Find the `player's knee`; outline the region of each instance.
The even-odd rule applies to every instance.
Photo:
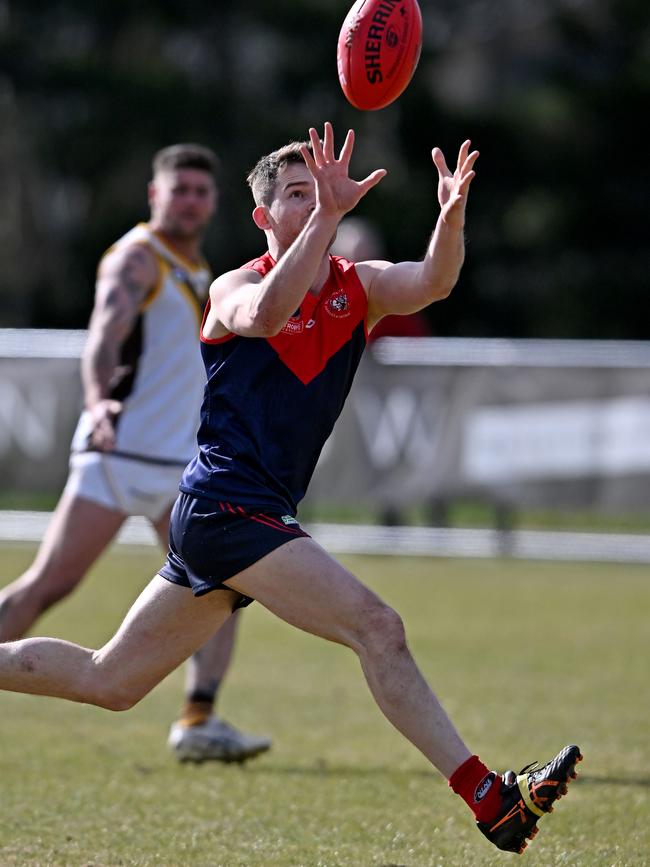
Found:
[[[40,590],[36,595],[41,607],[41,612],[43,612],[67,597],[78,584],[77,580],[71,581],[60,580],[44,583]]]
[[[130,710],[138,703],[139,699],[128,695],[116,694],[112,696],[107,704],[103,705],[104,708],[114,712],[122,712]]]
[[[368,647],[377,647],[383,652],[389,651],[394,653],[406,648],[406,641],[404,625],[401,617],[394,609],[383,603],[378,603],[369,611],[363,619],[364,625],[364,644]]]
[[[79,582],[80,578],[77,574],[59,572],[55,570],[48,570],[44,571],[29,571],[7,588],[3,600],[9,608],[27,604],[37,609],[40,614],[70,594]]]
[[[133,707],[143,698],[147,691],[140,688],[137,684],[129,683],[120,671],[114,671],[107,669],[97,657],[99,653],[95,652],[93,656],[93,664],[89,673],[89,681],[86,687],[85,692],[88,697],[86,700],[102,708],[116,712],[129,710]]]
[[[130,689],[126,686],[118,684],[113,685],[109,684],[104,684],[101,688],[97,689],[92,700],[94,704],[107,710],[118,712],[130,710],[140,701],[143,695],[136,690]]]
[[[39,592],[31,592],[29,585],[25,586],[15,582],[0,593],[0,621],[6,626],[10,624],[14,627],[18,624],[22,625],[16,634],[15,629],[10,629],[11,641],[21,636],[30,625],[34,619],[44,612],[49,606]]]

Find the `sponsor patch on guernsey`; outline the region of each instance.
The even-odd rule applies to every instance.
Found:
[[[290,334],[297,334],[302,332],[304,328],[304,324],[302,320],[298,320],[290,319],[281,330],[283,333]]]
[[[489,791],[496,776],[495,772],[491,772],[484,777],[475,790],[473,798],[475,803],[482,801]]]
[[[298,521],[293,517],[289,515],[286,515],[281,518],[282,522],[286,525],[297,525]]]

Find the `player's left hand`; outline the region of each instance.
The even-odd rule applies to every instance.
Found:
[[[359,182],[349,177],[349,166],[355,138],[353,129],[348,131],[344,144],[337,159],[334,148],[334,134],[331,122],[325,122],[322,142],[315,128],[310,128],[309,132],[312,149],[311,154],[305,145],[301,149],[301,153],[308,169],[314,179],[318,207],[323,213],[335,216],[340,219],[357,205],[361,198],[388,173],[383,169],[376,170]]]
[[[432,150],[433,161],[438,171],[438,198],[441,210],[441,219],[447,223],[452,222],[456,219],[463,221],[469,187],[471,182],[475,175],[473,168],[475,162],[480,153],[476,151],[469,152],[471,141],[466,139],[460,147],[456,168],[453,174],[448,167],[442,151],[437,147]]]

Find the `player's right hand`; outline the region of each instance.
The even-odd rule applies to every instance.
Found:
[[[115,420],[122,410],[122,402],[111,399],[104,399],[97,402],[90,410],[92,422],[91,443],[93,447],[101,451],[111,451],[115,446]]]

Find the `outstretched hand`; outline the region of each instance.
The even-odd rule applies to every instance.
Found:
[[[303,145],[301,152],[307,167],[314,179],[316,191],[317,203],[322,211],[340,218],[355,207],[364,195],[382,179],[387,173],[385,169],[377,169],[360,182],[349,178],[349,166],[354,144],[354,130],[349,130],[338,158],[334,151],[334,136],[332,124],[325,121],[322,143],[315,128],[310,128],[309,133],[313,154]]]
[[[467,140],[460,147],[456,168],[453,174],[448,167],[442,151],[437,147],[432,150],[433,161],[438,171],[438,197],[443,222],[453,221],[455,217],[463,221],[470,183],[476,174],[472,169],[479,154],[477,150],[469,152],[471,141]]]

